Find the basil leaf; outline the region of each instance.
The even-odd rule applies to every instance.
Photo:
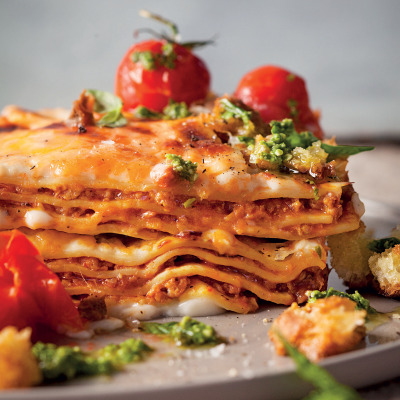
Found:
[[[250,120],[252,113],[251,111],[247,111],[235,105],[229,100],[226,98],[220,99],[220,103],[223,109],[223,112],[221,113],[221,117],[226,120],[233,118],[241,119],[246,127],[249,125],[251,121]]]
[[[378,240],[374,240],[372,241],[367,245],[368,249],[376,253],[382,253],[388,249],[389,249],[399,244],[400,244],[400,239],[399,239],[395,237],[386,237],[388,238],[383,238]]]
[[[330,158],[330,159],[337,158],[345,157],[367,151],[370,151],[374,149],[374,146],[359,146],[343,145],[339,145],[335,146],[324,143],[321,143],[321,147],[325,152],[329,154]]]
[[[362,400],[356,391],[352,388],[339,383],[334,378],[329,372],[320,366],[309,361],[307,357],[303,355],[300,351],[286,340],[280,332],[276,332],[286,351],[295,363],[296,365],[296,371],[300,378],[312,384],[315,388],[304,400],[308,399],[319,400],[337,399],[346,400]]]
[[[135,117],[141,119],[152,119],[156,120],[163,119],[163,114],[152,110],[144,106],[140,105],[136,108],[135,107],[134,113]]]
[[[123,105],[122,100],[118,97],[109,92],[98,90],[91,89],[87,89],[86,92],[91,95],[95,98],[94,111],[105,115],[96,123],[100,126],[115,127],[123,126],[127,124],[127,120],[123,116],[121,112]]]

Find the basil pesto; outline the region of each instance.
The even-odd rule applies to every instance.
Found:
[[[219,344],[225,341],[220,337],[218,335],[213,327],[191,318],[192,317],[184,316],[180,322],[154,323],[156,322],[143,322],[139,328],[144,332],[167,337],[175,341],[178,346],[201,346],[208,345],[210,346]]]
[[[190,182],[190,183],[194,183],[198,177],[197,170],[197,164],[190,161],[186,161],[180,156],[173,154],[166,154],[165,156],[167,160],[172,165],[173,169],[181,178]]]
[[[49,381],[71,379],[80,375],[87,375],[110,374],[122,368],[124,364],[143,360],[153,350],[140,339],[131,338],[119,344],[110,344],[99,350],[91,352],[84,352],[77,346],[72,347],[68,346],[57,346],[51,343],[46,344],[38,341],[32,348],[32,352],[38,361],[39,367],[43,375],[44,380]]]

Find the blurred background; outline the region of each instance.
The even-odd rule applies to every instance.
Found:
[[[215,45],[198,50],[198,55],[205,60],[212,74],[212,87],[218,93],[232,93],[244,73],[264,64],[275,64],[283,66],[303,76],[307,82],[313,107],[322,110],[322,126],[331,134],[381,134],[394,135],[400,132],[400,0],[302,0],[250,0],[246,2],[239,0],[117,0],[0,0],[0,44],[1,50],[0,73],[1,81],[0,108],[11,103],[30,108],[61,106],[68,107],[84,88],[94,88],[112,91],[116,67],[129,46],[136,41],[150,38],[145,34],[134,40],[133,31],[141,27],[150,27],[157,30],[164,29],[159,23],[139,17],[138,10],[144,8],[177,22],[184,40],[195,40],[216,37]]]
[[[347,141],[372,143],[390,141],[385,147],[384,159],[396,172],[400,167],[400,153],[394,150],[392,144],[400,141],[400,0],[282,0],[278,1],[266,0],[133,0],[0,0],[0,109],[9,103],[32,109],[61,106],[69,108],[85,87],[113,91],[115,71],[120,60],[129,47],[137,40],[149,39],[145,33],[135,40],[133,31],[144,26],[159,30],[164,28],[156,22],[139,17],[138,10],[144,8],[162,15],[178,24],[184,40],[194,40],[216,38],[215,45],[198,50],[197,54],[205,60],[212,74],[212,89],[221,94],[233,92],[241,77],[250,70],[265,64],[274,64],[283,66],[303,76],[307,80],[312,106],[322,111],[321,124],[328,135],[336,135],[342,143]],[[358,162],[351,177],[366,179],[367,195],[374,197],[379,188],[369,186],[371,174],[375,174],[381,183],[386,181],[388,167],[370,163],[372,153],[364,153],[353,158]],[[400,194],[388,195],[387,201],[400,204]]]

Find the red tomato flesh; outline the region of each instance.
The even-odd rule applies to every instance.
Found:
[[[124,104],[124,110],[130,111],[140,105],[144,106],[153,110],[160,111],[167,105],[170,99],[179,102],[184,102],[189,105],[195,101],[205,99],[209,91],[210,83],[210,75],[204,62],[193,54],[190,50],[177,44],[172,45],[176,56],[173,69],[162,65],[157,65],[155,69],[150,70],[146,69],[141,62],[133,62],[132,53],[150,51],[153,55],[162,54],[162,48],[166,41],[158,40],[149,40],[132,46],[124,56],[117,70],[115,85],[115,92],[122,100]]]
[[[21,232],[16,230],[9,232],[0,232],[0,302],[1,306],[0,323],[0,330],[6,326],[14,326],[20,329],[27,327],[32,327],[34,331],[40,325],[45,325],[60,333],[70,330],[82,329],[83,325],[79,314],[70,297],[55,274],[45,266],[41,260],[39,252],[33,245]]]

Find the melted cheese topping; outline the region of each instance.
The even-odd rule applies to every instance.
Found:
[[[46,126],[46,116],[27,112],[15,107],[8,107],[2,113],[10,123],[16,123],[26,127],[2,133],[0,151],[0,182],[17,184],[22,186],[55,188],[61,186],[119,189],[126,191],[142,191],[159,190],[205,199],[228,201],[253,201],[259,199],[283,197],[306,198],[313,198],[313,187],[295,176],[260,173],[252,173],[240,151],[220,142],[213,131],[198,117],[193,117],[182,120],[137,122],[131,120],[126,127],[116,128],[101,128],[88,125],[86,134],[80,134],[62,122],[54,124],[54,119],[48,117]],[[199,179],[192,185],[181,179],[171,179],[167,187],[153,178],[151,172],[156,166],[165,162],[166,153],[173,153],[198,164]],[[332,190],[336,191],[348,182],[333,182],[318,185],[319,194]]]

